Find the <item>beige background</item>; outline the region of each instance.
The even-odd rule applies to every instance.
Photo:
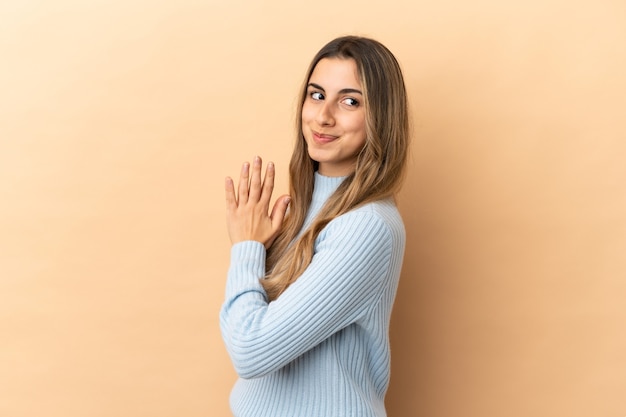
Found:
[[[390,417],[626,416],[626,135],[626,4],[623,0],[506,2],[489,0],[315,2],[299,5],[291,1],[147,1],[19,0],[0,3],[0,416],[127,417],[228,416],[227,397],[235,377],[219,335],[218,319],[230,249],[224,225],[223,177],[237,173],[240,162],[257,154],[277,162],[282,193],[291,144],[295,97],[307,64],[318,48],[335,36],[351,33],[373,36],[389,46],[403,65],[411,100],[415,134],[410,172],[399,202],[408,232],[407,255],[392,324],[392,379],[387,401]]]

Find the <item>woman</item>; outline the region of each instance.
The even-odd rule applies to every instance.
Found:
[[[296,144],[290,163],[290,194],[279,197],[269,214],[269,206],[274,180],[274,165],[269,163],[262,179],[262,162],[258,157],[250,164],[244,163],[236,191],[233,179],[226,178],[227,224],[232,246],[225,301],[220,316],[222,335],[239,377],[230,397],[232,411],[236,417],[278,417],[385,416],[384,399],[389,379],[390,357],[388,336],[390,316],[400,274],[405,242],[404,226],[393,199],[401,181],[406,163],[409,129],[406,92],[400,68],[392,53],[378,41],[351,36],[334,39],[320,50],[309,67],[299,101]]]

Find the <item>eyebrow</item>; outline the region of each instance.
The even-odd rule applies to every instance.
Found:
[[[344,88],[339,91],[339,94],[343,94],[356,93],[362,95],[363,95],[362,91],[352,88]],[[313,87],[313,88],[321,90],[322,92],[326,92],[324,88],[321,86],[317,84],[313,83],[309,83],[307,87]]]

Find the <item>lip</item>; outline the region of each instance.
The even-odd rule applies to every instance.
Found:
[[[337,136],[319,133],[315,131],[312,131],[314,141],[318,143],[323,144],[331,142],[337,139],[339,137]]]

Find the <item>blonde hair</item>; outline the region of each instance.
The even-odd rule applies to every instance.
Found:
[[[363,37],[347,36],[332,40],[317,53],[310,64],[300,94],[297,116],[297,138],[289,167],[291,204],[280,234],[269,249],[266,264],[266,276],[261,282],[268,295],[270,301],[277,299],[305,270],[312,260],[315,239],[323,228],[333,219],[361,205],[393,196],[399,189],[405,170],[409,137],[409,125],[407,96],[401,69],[393,54],[383,45],[377,41]],[[308,82],[318,62],[325,58],[353,59],[356,63],[357,70],[363,92],[366,112],[366,142],[357,159],[354,172],[347,177],[328,200],[310,226],[300,235],[312,198],[315,172],[318,164],[309,157],[305,140],[303,136],[301,115]]]

